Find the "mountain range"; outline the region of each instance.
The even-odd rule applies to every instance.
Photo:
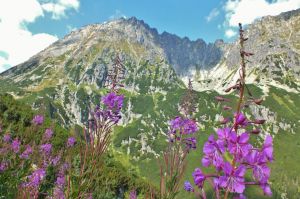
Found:
[[[141,20],[132,17],[128,19],[123,18],[105,23],[89,25],[74,31],[23,63],[12,68],[0,74],[0,91],[10,93],[20,101],[31,105],[33,109],[42,109],[52,118],[66,128],[71,128],[75,125],[84,126],[88,120],[89,110],[98,103],[100,98],[107,91],[104,87],[108,72],[112,67],[114,58],[118,54],[126,69],[125,88],[121,90],[125,97],[125,107],[122,114],[122,123],[115,129],[113,139],[113,150],[122,161],[134,165],[143,176],[151,178],[151,172],[158,173],[155,159],[166,146],[166,135],[168,127],[168,120],[177,115],[179,102],[186,89],[187,79],[192,78],[197,100],[197,110],[194,116],[198,122],[201,130],[198,136],[198,150],[190,154],[188,172],[200,165],[203,144],[208,135],[212,133],[219,120],[227,115],[222,113],[220,105],[212,99],[217,95],[225,95],[224,89],[233,84],[238,79],[239,55],[239,42],[227,43],[219,39],[213,43],[207,43],[201,39],[192,41],[188,38],[182,38],[166,32],[160,33]],[[267,16],[249,25],[245,33],[249,39],[245,47],[248,51],[256,53],[249,61],[247,71],[247,83],[253,95],[263,98],[264,102],[262,107],[250,106],[246,115],[268,120],[263,128],[263,132],[257,139],[257,143],[268,133],[274,136],[275,160],[272,166],[272,183],[275,190],[275,196],[292,198],[299,193],[300,185],[300,166],[296,163],[300,161],[300,126],[300,15],[300,9],[273,16]],[[234,100],[234,93],[225,94]],[[142,169],[145,165],[149,166],[149,172]],[[151,179],[156,183],[158,179]]]

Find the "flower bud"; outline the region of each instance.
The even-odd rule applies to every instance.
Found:
[[[253,122],[256,124],[263,124],[267,121],[262,119],[263,120],[261,120],[257,119]]]
[[[237,84],[231,88],[238,90],[240,89],[240,85]]]
[[[225,102],[223,101],[228,102],[231,100],[225,98],[221,96],[216,96],[215,99],[220,102]]]
[[[261,104],[263,101],[263,99],[254,99],[253,102],[258,105],[262,105]]]
[[[255,55],[253,53],[242,51],[241,54],[245,56],[250,56]]]
[[[226,89],[225,92],[227,93],[231,91],[232,87],[230,87]]]
[[[232,108],[232,107],[224,105],[223,108],[225,110],[231,110]]]
[[[250,132],[253,134],[259,134],[260,133],[260,129],[255,129]]]

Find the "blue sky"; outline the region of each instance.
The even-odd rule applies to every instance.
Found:
[[[246,25],[251,23],[255,20],[267,15],[276,15],[282,12],[300,8],[300,0],[0,0],[0,72],[25,61],[57,40],[61,38],[73,30],[89,24],[100,23],[122,17],[129,17],[134,16],[139,19],[143,20],[151,26],[157,28],[159,32],[166,31],[178,35],[182,37],[186,36],[193,40],[201,38],[208,42],[213,42],[217,39],[223,39],[229,42],[234,40],[236,36],[237,24],[241,22]]]
[[[218,25],[223,23],[224,18],[224,14],[220,14],[209,22],[207,21],[207,17],[214,8],[221,8],[224,2],[217,0],[213,0],[205,1],[208,3],[201,3],[204,1],[198,0],[190,0],[186,1],[182,0],[103,0],[85,0],[80,2],[80,7],[78,12],[70,11],[68,17],[61,20],[51,20],[51,12],[49,17],[40,18],[34,23],[29,25],[29,29],[35,33],[44,32],[57,35],[58,37],[62,37],[68,32],[70,28],[77,28],[89,24],[102,22],[123,16],[129,17],[133,16],[143,20],[151,26],[157,28],[159,32],[165,31],[176,34],[180,36],[187,36],[192,39],[202,38],[206,41],[212,42],[219,38],[224,38],[224,34],[222,30],[218,29]]]

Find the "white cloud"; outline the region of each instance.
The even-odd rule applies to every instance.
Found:
[[[56,20],[58,20],[62,18],[62,17],[66,17],[66,11],[74,9],[72,10],[78,11],[80,4],[79,0],[59,0],[55,2],[49,2],[41,5],[43,10],[44,10],[47,12],[53,13],[52,14],[52,18]]]
[[[79,0],[49,0],[45,1],[39,0],[0,0],[0,31],[1,35],[0,40],[0,72],[2,72],[10,67],[21,63],[27,60],[32,56],[36,54],[57,40],[57,36],[44,33],[33,34],[28,30],[27,25],[29,23],[34,23],[37,18],[41,17],[45,17],[44,12],[48,12],[52,13],[52,18],[59,19],[62,17],[66,17],[66,12],[69,10],[73,10],[78,11],[80,4]]]
[[[269,2],[265,0],[228,0],[226,3],[224,8],[226,13],[226,21],[229,26],[234,27],[238,26],[238,23],[241,23],[245,25],[251,23],[256,19],[263,17],[263,16],[272,15],[272,16],[280,14],[282,12],[293,10],[299,8],[300,8],[300,0],[275,0],[271,2]]]
[[[63,5],[68,8],[72,8],[76,10],[78,10],[80,5],[80,4],[79,0],[59,0],[59,2],[62,6]]]
[[[4,71],[10,67],[21,63],[29,59],[29,58],[45,48],[58,39],[57,36],[44,33],[33,34],[28,30],[27,25],[29,23],[33,23],[36,19],[40,17],[44,17],[44,11],[43,5],[37,0],[0,0],[0,31],[1,35],[0,40],[0,72]],[[79,6],[79,1],[75,0],[59,0],[57,3],[64,7],[63,12],[64,12],[68,9],[73,9],[78,10]]]
[[[211,11],[207,17],[206,18],[207,22],[209,22],[216,18],[220,13],[220,11],[216,8],[215,8],[212,10]]]
[[[238,33],[232,29],[228,29],[225,31],[225,35],[227,38],[231,38],[233,37]]]

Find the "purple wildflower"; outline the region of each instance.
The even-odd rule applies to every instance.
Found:
[[[75,145],[76,141],[77,140],[73,137],[69,137],[67,141],[67,147],[73,147]]]
[[[244,126],[248,125],[248,123],[247,119],[242,113],[238,113],[238,115],[236,112],[235,117],[235,121],[236,125],[239,125]]]
[[[59,188],[60,187],[55,187],[53,193],[53,197],[56,199],[65,199],[65,197],[63,189]]]
[[[28,145],[27,145],[25,150],[20,156],[20,158],[24,159],[28,159],[29,157],[29,155],[31,155],[33,151],[32,152],[32,148]]]
[[[20,145],[21,143],[17,138],[15,139],[14,139],[11,145],[11,147],[14,152],[14,153],[18,153],[20,149]]]
[[[219,181],[219,185],[224,188],[228,189],[230,192],[243,193],[244,189],[245,189],[244,180],[244,176],[246,171],[246,167],[242,166],[240,166],[236,169],[233,168],[230,163],[226,162],[224,163],[223,169],[225,176],[220,176]]]
[[[243,194],[239,194],[239,195],[234,197],[233,199],[246,199],[246,196]]]
[[[237,106],[237,110],[234,114],[234,120],[232,121],[226,118],[220,122],[228,127],[217,130],[218,139],[215,141],[213,134],[209,137],[203,148],[204,156],[202,159],[203,166],[207,167],[212,164],[217,172],[207,175],[202,174],[201,169],[193,173],[193,176],[199,176],[197,181],[194,182],[200,185],[199,187],[203,194],[199,193],[201,198],[206,198],[206,195],[203,189],[203,182],[205,178],[209,178],[210,182],[213,181],[213,187],[217,198],[225,192],[224,198],[228,198],[228,193],[231,192],[234,199],[245,199],[246,197],[243,193],[247,185],[260,185],[265,195],[271,196],[272,192],[268,183],[271,171],[267,164],[273,160],[273,142],[272,138],[269,134],[265,140],[261,149],[253,146],[249,143],[250,139],[250,135],[257,135],[262,131],[255,125],[262,125],[267,121],[263,119],[256,119],[250,122],[242,112],[242,109],[250,106],[250,102],[259,105],[262,103],[263,99],[254,99],[251,95],[249,99],[245,100],[245,90],[246,64],[247,60],[245,58],[254,54],[244,50],[244,42],[248,39],[244,37],[244,31],[241,24],[239,24],[241,61],[240,77],[236,83],[224,91],[228,92],[234,89],[235,90],[239,91],[239,98]],[[245,176],[246,170],[252,171],[253,182],[245,182]],[[216,99],[220,102],[227,102],[231,101],[221,96],[217,96]],[[232,108],[224,104],[223,109],[226,110],[231,110]],[[178,125],[178,119],[173,123]],[[254,125],[252,128],[248,128],[248,125]],[[222,162],[226,159],[229,162]],[[242,131],[245,133],[238,133]],[[246,88],[249,93],[251,92]]]
[[[270,187],[269,184],[265,183],[260,185],[265,195],[270,196],[272,196],[272,192]]]
[[[189,181],[185,181],[184,185],[184,189],[188,192],[194,192],[194,188],[193,187]]]
[[[172,129],[179,129],[181,126],[181,117],[177,116],[178,117],[174,117],[176,118],[170,121],[170,125]]]
[[[230,141],[228,144],[228,149],[231,154],[235,155],[236,160],[237,159],[241,159],[241,158],[246,156],[249,152],[252,147],[248,142],[249,140],[249,134],[247,133],[243,133],[240,135],[238,135],[234,132],[230,134]]]
[[[0,164],[0,173],[4,172],[8,167],[8,163],[6,161],[2,161]]]
[[[40,146],[40,151],[46,155],[50,155],[52,148],[52,144],[46,143],[48,144],[44,144]]]
[[[196,168],[192,175],[193,175],[195,185],[196,185],[200,188],[204,187],[203,186],[203,184],[206,178],[200,168]]]
[[[130,193],[129,199],[137,199],[137,195],[136,190],[132,190]]]
[[[48,141],[52,138],[53,134],[53,133],[52,129],[48,128],[48,130],[47,128],[44,134],[44,138],[47,142]]]
[[[116,93],[112,92],[110,93],[109,93],[103,97],[102,96],[102,101],[108,108],[113,110],[118,111],[122,108],[123,104],[124,96],[122,95],[117,95]]]
[[[262,152],[270,162],[271,161],[273,160],[273,140],[271,136],[269,135],[268,135],[265,140],[262,148]]]
[[[225,142],[226,143],[230,140],[231,130],[230,128],[221,128],[223,129],[218,129],[216,133],[217,133],[218,137],[218,139]]]
[[[44,116],[40,115],[35,115],[32,121],[35,125],[42,125],[44,121]]]
[[[57,178],[55,184],[56,182],[56,185],[60,187],[64,187],[65,183],[65,176],[62,174],[60,174]]]
[[[265,160],[264,155],[259,152],[255,150],[253,150],[246,158],[248,164],[252,169],[254,178],[257,180],[261,183],[266,183],[268,180],[270,176],[270,168],[265,164],[267,163]]]
[[[203,148],[204,156],[202,159],[202,162],[203,166],[207,167],[211,164],[213,164],[218,169],[220,169],[222,167],[223,163],[223,157],[222,155],[225,151],[224,142],[217,140],[219,141],[215,141],[213,135],[210,135],[208,142],[205,143]]]
[[[88,193],[87,195],[87,199],[93,199],[93,194],[92,193]]]
[[[7,143],[11,141],[11,137],[10,134],[5,134],[3,137],[3,141]]]
[[[61,172],[63,172],[69,169],[70,168],[70,164],[69,163],[65,163],[62,165]]]
[[[193,120],[181,118],[182,117],[177,116],[176,118],[170,121],[171,131],[172,134],[176,134],[178,132],[180,134],[192,134],[198,131],[198,128],[196,122]]]
[[[42,181],[45,177],[46,176],[46,172],[45,169],[41,168],[42,169],[38,169],[33,172],[29,177],[28,175],[29,182],[24,185],[27,187],[33,187],[38,188]]]
[[[186,149],[189,151],[191,149],[196,149],[196,147],[197,141],[195,137],[188,137],[190,138],[185,138],[184,141],[186,145]]]
[[[51,159],[51,163],[55,166],[57,166],[58,162],[59,163],[61,157],[62,156],[59,155],[55,156],[55,157]]]
[[[197,125],[195,121],[189,119],[185,119],[183,122],[183,130],[184,128],[183,134],[192,134],[198,131],[198,129]]]

